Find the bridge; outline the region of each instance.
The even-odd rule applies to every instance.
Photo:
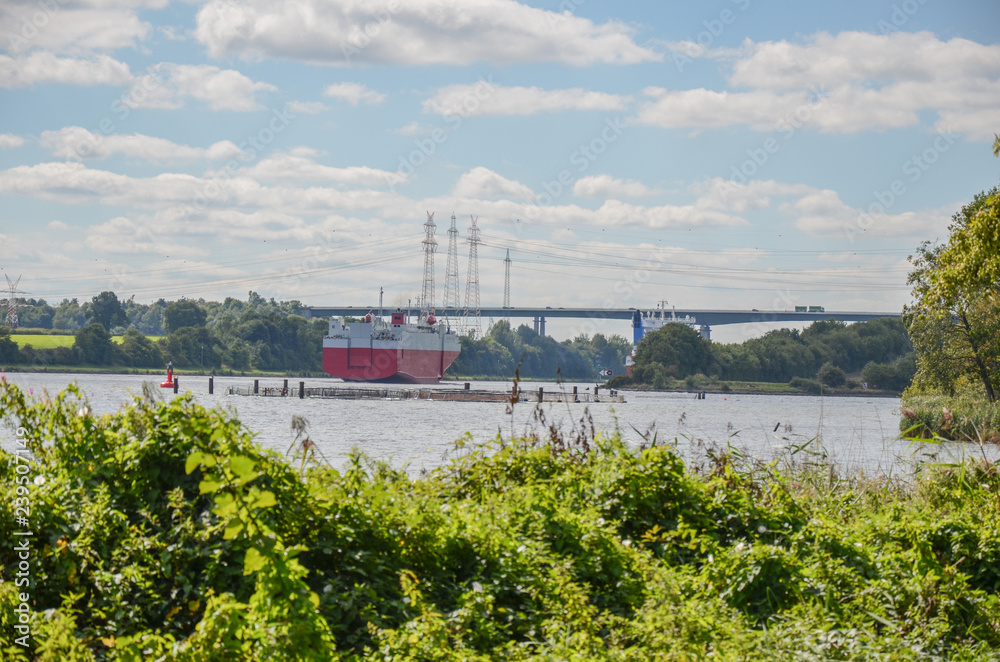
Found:
[[[678,309],[670,310],[679,318],[693,317],[701,327],[703,337],[709,338],[711,326],[746,323],[789,322],[809,322],[832,319],[848,322],[866,321],[881,318],[901,318],[901,312],[818,311],[760,310]],[[546,318],[561,318],[615,320],[633,320],[633,326],[639,313],[655,312],[659,309],[619,308],[615,309],[546,307],[542,308],[516,307],[480,307],[480,313],[483,317],[502,318],[533,318],[535,332],[544,335]],[[353,316],[359,317],[369,312],[379,311],[377,306],[348,307],[307,307],[302,310],[307,317]],[[448,311],[437,309],[438,317],[462,316],[463,311]],[[411,309],[411,314],[415,314],[415,309]]]

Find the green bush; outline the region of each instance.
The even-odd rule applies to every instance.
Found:
[[[0,379],[0,416],[25,429],[33,462],[0,452],[0,655],[5,660],[576,660],[999,659],[1000,522],[991,514],[1000,498],[1000,476],[992,463],[924,467],[915,488],[857,479],[839,481],[829,467],[781,473],[772,467],[738,467],[727,453],[711,453],[705,471],[691,472],[673,447],[651,440],[633,449],[615,435],[595,437],[581,429],[475,445],[460,439],[450,464],[417,477],[355,453],[340,470],[315,463],[314,448],[297,437],[290,462],[260,448],[232,414],[200,407],[187,397],[164,403],[141,398],[112,415],[94,416],[73,387],[51,400],[37,401]],[[14,500],[23,484],[30,484],[32,547],[29,647],[15,643],[20,596],[13,582],[18,561],[9,532],[19,530]],[[21,481],[21,465],[44,480]]]
[[[795,377],[790,380],[789,385],[794,388],[810,393],[818,394],[822,392],[822,386],[819,382],[799,377]]]

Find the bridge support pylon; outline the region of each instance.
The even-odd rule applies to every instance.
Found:
[[[533,319],[533,329],[536,334],[544,336],[546,333],[545,328],[546,320],[544,316],[535,316]]]

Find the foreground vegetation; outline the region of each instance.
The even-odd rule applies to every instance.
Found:
[[[920,435],[972,441],[1000,439],[1000,187],[978,194],[952,218],[947,242],[939,244],[925,242],[910,259],[914,267],[907,280],[913,287],[914,302],[905,309],[904,319],[917,352],[916,372],[912,383],[903,394],[904,413],[901,428],[913,427]],[[1000,156],[1000,138],[998,134],[993,147],[994,156]]]
[[[292,420],[296,435],[288,461],[260,449],[231,414],[205,410],[184,397],[167,404],[143,398],[113,415],[93,416],[72,388],[50,402],[34,402],[15,387],[0,381],[0,413],[23,427],[35,459],[28,474],[19,473],[14,456],[4,453],[0,465],[0,568],[0,655],[6,660],[579,660],[1000,659],[1000,516],[1000,477],[992,463],[923,468],[912,485],[879,480],[840,479],[830,466],[762,467],[743,463],[739,455],[712,452],[700,466],[686,467],[672,447],[650,438],[642,448],[628,448],[615,436],[597,435],[587,420],[561,434],[536,415],[544,437],[498,440],[485,447],[459,444],[449,465],[418,478],[356,454],[341,471],[318,464],[303,420]],[[18,560],[10,532],[26,528],[14,520],[18,478],[27,474],[31,504],[30,637],[27,650],[16,643],[20,597],[14,583]]]

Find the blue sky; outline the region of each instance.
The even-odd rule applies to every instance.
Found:
[[[989,148],[1000,127],[1000,4],[994,1],[778,2],[720,0],[706,3],[476,0],[430,0],[357,2],[217,0],[208,3],[161,0],[12,0],[0,8],[0,267],[34,297],[87,299],[105,289],[140,300],[261,295],[321,305],[366,305],[384,288],[390,305],[420,296],[424,211],[437,212],[437,302],[443,298],[448,224],[454,211],[463,240],[472,214],[479,217],[482,303],[502,303],[504,251],[512,251],[512,305],[651,307],[663,299],[680,307],[777,308],[816,303],[839,310],[898,310],[908,299],[906,258],[921,241],[946,238],[948,219],[975,193],[996,185],[1000,166]],[[581,331],[574,325],[549,325],[558,337]],[[460,272],[463,292],[468,246],[460,242]],[[730,331],[731,340],[761,331],[750,328]]]

